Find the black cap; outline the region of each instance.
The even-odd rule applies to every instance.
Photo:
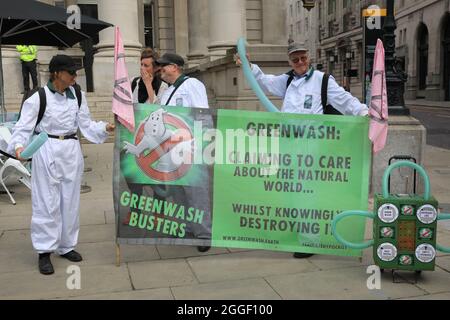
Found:
[[[55,55],[51,60],[49,66],[49,70],[51,73],[61,71],[76,71],[83,68],[81,66],[77,65],[75,61],[69,56],[65,55]]]
[[[178,66],[183,67],[185,63],[184,59],[180,56],[174,53],[165,53],[161,58],[156,61],[157,64],[162,66],[169,65],[173,64]]]

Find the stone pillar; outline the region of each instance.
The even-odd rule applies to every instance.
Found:
[[[139,41],[138,18],[138,0],[98,0],[98,13],[99,19],[119,27],[124,44],[127,65],[130,78],[138,75],[139,71],[140,50],[143,47]],[[114,81],[114,26],[101,31],[99,35],[100,41],[96,47],[99,51],[95,54],[94,61],[94,85],[96,94],[112,94]]]
[[[208,48],[211,56],[211,60],[217,60],[226,55],[226,50],[236,46],[238,38],[246,35],[246,1],[238,0],[229,0],[225,1],[221,0],[209,0],[210,32],[209,30],[210,40]]]
[[[286,30],[287,10],[286,5],[286,1],[280,0],[262,0],[263,12],[263,44],[280,45],[287,45],[288,36]]]
[[[418,164],[423,166],[426,155],[424,153],[426,142],[426,130],[418,120],[409,116],[392,116],[389,120],[389,130],[387,143],[385,148],[373,157],[373,161],[371,185],[371,193],[382,193],[382,180],[385,170],[387,169],[390,158],[396,156],[411,156],[416,159]],[[392,184],[391,194],[398,194],[413,193],[413,169],[400,169],[400,171],[394,171],[391,177],[391,186]],[[423,182],[419,174],[417,181],[417,194],[423,193]]]
[[[209,0],[188,0],[188,10],[189,32],[189,52],[188,57],[189,65],[192,66],[198,65],[205,61],[208,54],[209,32],[209,12],[208,10]]]
[[[186,58],[189,52],[189,48],[188,29],[189,29],[188,22],[188,4],[186,0],[174,0],[174,17],[175,39],[175,44],[176,52],[180,55]],[[195,24],[200,18],[196,17]]]

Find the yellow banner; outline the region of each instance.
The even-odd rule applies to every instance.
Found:
[[[374,17],[374,16],[378,17],[383,16],[383,17],[387,16],[387,9],[364,9],[363,12],[363,17]]]

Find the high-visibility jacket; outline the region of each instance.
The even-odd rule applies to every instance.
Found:
[[[33,45],[26,46],[24,45],[17,45],[16,48],[19,53],[20,53],[20,57],[21,61],[28,62],[35,60],[37,56],[37,47]]]

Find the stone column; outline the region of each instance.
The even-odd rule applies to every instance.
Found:
[[[210,40],[208,48],[211,56],[211,60],[216,60],[225,56],[226,50],[236,46],[239,37],[245,36],[246,24],[246,1],[238,0],[229,0],[225,1],[221,0],[209,0],[210,32],[209,30]]]
[[[280,45],[287,45],[288,36],[286,29],[286,24],[287,14],[286,1],[280,0],[262,0],[263,12],[263,44]]]
[[[189,33],[189,49],[188,60],[191,67],[203,63],[208,54],[209,32],[209,12],[208,10],[209,0],[188,0],[188,11]]]
[[[98,0],[98,13],[99,19],[119,27],[123,40],[128,70],[130,78],[138,75],[139,71],[140,50],[143,47],[139,41],[138,18],[138,0]],[[95,54],[94,61],[94,84],[96,93],[112,94],[114,81],[114,26],[101,31],[99,35],[100,41],[96,47],[99,51]]]

